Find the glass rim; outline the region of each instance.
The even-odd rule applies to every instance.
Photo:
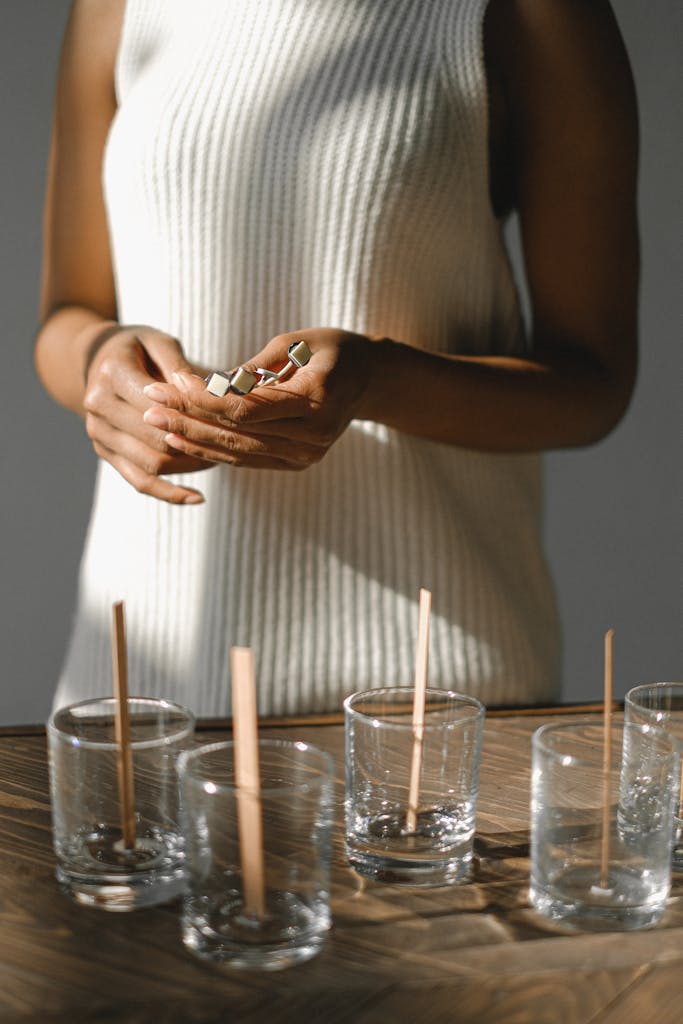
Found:
[[[281,795],[288,793],[301,793],[320,788],[324,785],[331,784],[334,778],[334,760],[329,753],[305,741],[281,738],[258,738],[259,752],[262,747],[270,749],[290,750],[295,749],[301,753],[311,753],[321,761],[318,775],[314,778],[298,784],[289,782],[280,784],[260,787],[259,796]],[[178,776],[181,784],[187,779],[199,784],[211,782],[216,791],[224,794],[235,793],[238,788],[237,783],[219,782],[209,778],[204,778],[198,773],[192,770],[192,764],[203,756],[222,750],[234,749],[236,742],[232,739],[218,741],[198,746],[180,753],[177,763]]]
[[[537,728],[533,733],[531,739],[533,752],[541,752],[556,760],[561,760],[565,766],[590,765],[597,763],[596,759],[572,753],[562,753],[546,743],[547,734],[554,735],[592,726],[599,739],[603,731],[602,719],[585,718],[578,721],[568,722],[564,721],[548,722]],[[612,731],[635,730],[640,733],[649,733],[668,748],[668,754],[677,759],[679,753],[677,743],[666,730],[648,723],[636,723],[620,720],[611,724]],[[602,745],[598,744],[601,757],[602,755]]]
[[[193,734],[196,719],[194,713],[185,706],[166,698],[128,696],[128,705],[140,705],[158,709],[171,710],[185,718],[185,725],[169,733],[144,739],[131,740],[131,750],[149,749],[173,744],[182,740]],[[116,741],[95,740],[87,738],[82,738],[59,727],[56,722],[58,715],[99,704],[115,705],[117,699],[112,696],[100,696],[83,700],[56,708],[49,717],[46,728],[48,734],[71,746],[92,750],[115,750],[119,747]]]
[[[378,721],[383,728],[405,730],[413,730],[412,715],[413,698],[408,696],[414,694],[415,686],[388,686],[359,691],[349,695],[343,700],[343,708],[347,718],[367,722]],[[476,697],[453,690],[433,687],[426,687],[426,698],[447,699],[453,707],[461,706],[463,710],[467,708],[472,710],[474,714],[455,718],[448,721],[432,722],[428,721],[429,709],[425,707],[425,718],[423,727],[425,731],[457,728],[472,722],[479,724],[484,722],[486,709],[484,704]],[[354,700],[380,698],[384,694],[406,694],[406,718],[405,722],[386,721],[379,715],[357,709],[351,705]]]
[[[624,701],[644,711],[659,711],[668,709],[645,706],[637,702],[634,698],[636,695],[648,693],[653,694],[663,693],[669,690],[673,692],[679,689],[683,695],[683,682],[679,681],[659,681],[657,682],[641,683],[629,689],[624,697]]]

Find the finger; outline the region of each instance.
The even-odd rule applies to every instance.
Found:
[[[146,328],[141,328],[138,333],[132,328],[124,339],[119,331],[117,345],[112,345],[99,357],[92,387],[97,391],[112,392],[142,411],[149,405],[144,396],[144,388],[149,384],[167,382],[173,373],[180,370],[191,373],[195,368],[187,360],[179,341],[167,334]]]
[[[291,370],[293,364],[288,367],[291,346],[302,341],[302,332],[279,335],[271,339],[261,351],[247,361],[241,363],[241,368],[246,370],[256,375],[259,369],[266,369],[278,373],[285,369]]]
[[[214,397],[206,389],[204,381],[194,376],[182,373],[174,374],[173,379],[180,395],[180,400],[169,394],[169,406],[206,419],[234,427],[251,428],[252,424],[269,422],[279,419],[303,418],[318,409],[320,402],[309,387],[311,378],[305,367],[297,371],[299,379],[260,387],[243,396],[228,394],[221,398]],[[145,389],[147,397],[154,398],[159,393],[155,387]]]
[[[172,376],[174,380],[174,384],[156,381],[145,385],[143,391],[145,398],[154,403],[182,411],[200,410],[218,416],[225,408],[225,399],[218,399],[206,390],[206,384],[203,378],[191,373],[182,372]]]
[[[130,461],[139,461],[143,465],[151,465],[155,452],[160,454],[159,464],[154,472],[168,474],[206,470],[211,465],[202,460],[191,459],[184,455],[180,459],[176,452],[170,451],[166,438],[169,428],[163,418],[159,424],[148,423],[135,408],[122,400],[111,400],[104,416],[99,413],[87,413],[85,422],[87,434],[93,442],[99,442],[111,451],[122,451]],[[158,415],[163,417],[164,410],[159,410]]]
[[[295,472],[304,470],[316,462],[320,461],[320,457],[310,460],[295,460],[275,457],[262,454],[253,454],[241,453],[230,460],[224,458],[220,459],[221,464],[228,466],[232,469],[245,469],[273,470]]]
[[[147,473],[139,466],[129,461],[118,453],[110,451],[102,446],[97,445],[95,449],[98,455],[110,463],[124,479],[140,493],[147,495],[172,504],[181,505],[200,504],[204,502],[204,497],[199,491],[171,483],[159,477]]]
[[[175,434],[186,440],[215,447],[233,447],[235,434],[242,438],[262,439],[272,451],[275,447],[284,455],[291,446],[310,447],[312,451],[320,447],[326,448],[336,440],[337,433],[328,430],[320,417],[313,423],[308,419],[267,420],[261,423],[248,423],[249,429],[235,428],[233,424],[226,425],[224,421],[211,421],[191,417],[173,410],[154,406],[144,414],[144,420],[159,428],[165,445],[173,444],[168,435]]]
[[[213,420],[196,417],[165,407],[153,406],[142,415],[146,425],[152,425],[163,441],[165,446],[168,442],[168,434],[176,434],[188,440],[220,447],[230,448],[242,438],[246,444],[251,431],[236,430],[233,424],[222,420]],[[286,420],[281,423],[274,421],[267,427],[256,433],[263,439],[270,438],[276,444],[280,442],[286,445],[289,440],[288,425],[294,422]],[[302,441],[306,442],[311,439],[302,435]]]
[[[273,337],[266,344],[247,364],[250,369],[261,367],[277,371],[287,362],[289,345],[295,340],[299,340],[300,334],[281,334]]]
[[[100,358],[96,366],[96,373],[90,372],[84,400],[85,410],[96,412],[104,408],[113,397],[121,400],[141,412],[149,407],[150,401],[144,394],[144,388],[154,381],[142,346],[138,343],[131,345],[123,354],[120,350],[108,349]]]
[[[151,475],[165,475],[209,469],[211,464],[203,460],[193,458],[177,450],[170,450],[164,434],[160,431],[154,432],[161,437],[160,445],[151,445],[127,432],[118,428],[105,420],[99,421],[95,418],[89,418],[87,424],[88,433],[95,446],[100,445],[108,451],[122,456],[126,461],[137,465],[145,472]]]
[[[111,395],[101,403],[87,401],[85,405],[86,409],[86,428],[91,439],[101,439],[108,445],[107,437],[101,437],[102,432],[112,428],[123,433],[137,438],[149,446],[160,451],[165,451],[167,446],[163,435],[168,431],[160,429],[151,422],[147,422],[136,407],[122,399]]]
[[[279,464],[287,465],[291,468],[301,468],[319,461],[325,451],[319,447],[305,443],[294,445],[280,438],[262,438],[224,430],[216,431],[213,427],[204,440],[199,440],[175,433],[168,434],[166,439],[168,444],[192,457],[240,466],[245,465],[265,467],[266,462],[275,460]]]
[[[154,374],[156,378],[160,374],[164,380],[169,380],[172,374],[177,371],[193,372],[193,366],[188,362],[181,345],[177,338],[157,331],[143,331],[139,340],[154,365]]]
[[[111,450],[121,450],[121,445],[131,445],[134,438],[147,448],[168,456],[168,446],[165,436],[168,431],[167,426],[162,429],[145,421],[138,410],[123,400],[110,398],[106,408],[102,411],[90,411],[86,413],[86,431],[93,442],[98,441]],[[194,465],[168,471],[189,471],[205,467]],[[128,457],[133,458],[132,452],[127,452]]]

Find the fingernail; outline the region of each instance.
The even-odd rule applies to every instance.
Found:
[[[161,410],[157,408],[153,408],[145,411],[143,418],[146,423],[168,431],[170,426],[168,416]]]
[[[143,391],[144,395],[153,401],[164,403],[168,401],[168,395],[165,389],[162,385],[154,384],[144,386]]]
[[[185,496],[183,500],[183,504],[199,504],[204,503],[204,498],[201,494],[197,493],[193,493]]]

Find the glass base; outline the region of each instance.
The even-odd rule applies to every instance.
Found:
[[[325,936],[314,936],[301,945],[277,946],[265,946],[257,948],[249,948],[234,946],[226,942],[217,943],[204,935],[201,929],[190,923],[185,923],[183,927],[183,941],[187,949],[201,959],[236,969],[255,969],[269,971],[278,971],[308,960],[317,955],[324,946]]]
[[[128,849],[123,845],[119,830],[104,826],[85,831],[74,838],[69,847],[63,846],[56,871],[56,876],[63,890],[79,904],[115,912],[126,912],[137,908],[154,906],[172,900],[185,890],[186,884],[183,867],[183,859],[178,835],[154,829],[136,837],[135,847]]]
[[[371,879],[391,884],[430,887],[450,885],[466,881],[471,874],[474,825],[473,809],[470,805],[459,804],[454,806],[425,808],[417,813],[413,829],[409,831],[405,808],[385,808],[382,813],[364,816],[351,813],[347,818],[346,851],[349,863],[360,874]]]
[[[183,943],[192,953],[202,959],[240,969],[281,970],[312,958],[322,949],[330,923],[328,913],[314,910],[292,894],[268,891],[266,895],[266,915],[262,919],[245,914],[241,896],[236,892],[228,892],[217,902],[187,896],[182,922]]]
[[[361,850],[348,843],[346,849],[348,862],[353,869],[365,877],[388,884],[418,887],[436,887],[463,883],[470,878],[472,866],[472,853],[457,858],[439,859],[406,859],[375,854]]]
[[[650,928],[659,922],[665,910],[668,891],[655,892],[643,880],[643,876],[627,868],[610,867],[606,887],[601,887],[599,868],[580,866],[565,871],[547,887],[540,886],[532,877],[529,893],[530,901],[536,911],[548,918],[557,921],[574,930],[589,931],[626,931]]]
[[[156,906],[170,901],[183,893],[186,885],[184,875],[180,868],[172,874],[141,876],[130,879],[118,878],[114,881],[104,880],[100,877],[72,873],[58,866],[56,870],[56,877],[63,891],[81,905],[114,912],[128,912],[139,908]]]

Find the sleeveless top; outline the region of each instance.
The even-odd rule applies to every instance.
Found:
[[[149,324],[180,338],[189,361],[216,368],[233,367],[256,354],[273,335],[308,327],[337,327],[450,353],[523,354],[527,349],[511,267],[489,199],[486,84],[482,43],[485,0],[193,0],[127,0],[116,70],[118,109],[105,150],[104,183],[121,323]],[[110,691],[111,602],[126,602],[131,693],[174,698],[204,717],[229,715],[229,648],[241,644],[254,650],[261,715],[339,710],[344,695],[368,687],[413,682],[419,587],[432,590],[429,685],[463,690],[495,704],[547,701],[557,696],[559,639],[554,597],[541,546],[541,469],[539,456],[485,454],[419,439],[370,422],[354,421],[318,465],[298,473],[218,467],[179,478],[205,493],[205,505],[176,507],[137,493],[105,462],[99,465],[94,504],[81,568],[77,614],[55,705]]]

